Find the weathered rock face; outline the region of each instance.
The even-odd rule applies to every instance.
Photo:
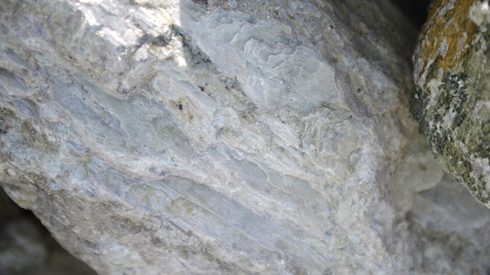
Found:
[[[434,1],[429,19],[422,34],[414,57],[417,92],[413,101],[413,112],[430,142],[435,153],[452,176],[466,184],[479,201],[489,206],[490,168],[489,162],[490,152],[490,87],[488,83],[489,68],[487,62],[488,55],[487,42],[489,37],[487,27],[490,13],[487,1],[468,0],[453,2],[455,1]]]
[[[169,272],[302,273],[370,271],[376,273],[393,271],[391,230],[394,216],[387,184],[406,139],[404,125],[408,120],[399,98],[401,89],[410,89],[409,52],[402,36],[391,36],[392,31],[412,32],[403,22],[392,24],[397,13],[388,2],[373,1],[359,6],[358,2],[284,1],[48,1],[1,1],[1,40],[2,164],[0,177],[7,192],[19,205],[33,210],[65,247],[101,273],[158,274]]]
[[[420,148],[421,159],[403,154],[409,143],[419,140],[416,125],[409,119],[406,94],[412,90],[409,41],[415,33],[389,1],[298,1],[157,1],[65,0],[11,1],[0,2],[0,184],[19,205],[32,210],[64,247],[102,274],[228,273],[301,274],[342,274],[363,273],[386,274],[447,270],[446,262],[458,263],[448,270],[485,270],[484,260],[467,261],[456,249],[445,249],[445,242],[419,247],[426,230],[427,209],[414,209],[413,198],[440,182],[444,174]],[[464,228],[455,232],[444,227],[440,231],[467,241],[469,228],[485,228],[487,223],[470,220]],[[481,245],[461,243],[467,251],[484,251]],[[426,195],[428,205],[439,205],[431,201],[435,195]],[[399,162],[411,174],[396,169]],[[433,254],[435,246],[446,254]],[[430,256],[420,259],[420,252]]]

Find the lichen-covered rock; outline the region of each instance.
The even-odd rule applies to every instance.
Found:
[[[490,93],[489,78],[490,68],[487,62],[490,52],[487,46],[490,37],[487,27],[490,13],[487,1],[466,0],[456,1],[437,0],[433,3],[429,18],[419,39],[417,50],[414,56],[416,92],[412,101],[412,111],[432,146],[432,149],[449,173],[466,184],[479,201],[490,206]]]

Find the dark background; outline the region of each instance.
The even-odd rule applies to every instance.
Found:
[[[422,27],[427,17],[427,13],[428,7],[431,1],[429,0],[391,0],[402,9],[406,16],[414,26],[418,29]]]

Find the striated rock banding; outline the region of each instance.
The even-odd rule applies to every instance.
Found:
[[[0,3],[0,78],[1,146],[0,182],[9,195],[21,206],[32,210],[65,248],[102,274],[229,273],[262,273],[266,274],[351,272],[394,273],[393,209],[389,183],[403,149],[415,127],[409,119],[402,91],[411,91],[408,39],[415,33],[389,1],[160,1],[66,0],[8,1]]]

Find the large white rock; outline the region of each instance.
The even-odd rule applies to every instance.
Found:
[[[297,274],[392,274],[426,270],[425,261],[415,258],[422,250],[406,213],[413,208],[413,195],[437,184],[444,174],[423,151],[415,157],[403,156],[406,145],[419,139],[415,125],[408,116],[406,97],[411,88],[410,44],[415,34],[392,3],[384,0],[363,1],[277,0],[266,1],[38,0],[3,0],[0,4],[0,183],[18,205],[32,210],[65,248],[102,274],[230,273]],[[410,174],[396,169],[399,162],[409,170]],[[423,210],[413,215],[424,221]],[[419,164],[432,168],[428,173]],[[449,259],[460,256],[448,252]]]

